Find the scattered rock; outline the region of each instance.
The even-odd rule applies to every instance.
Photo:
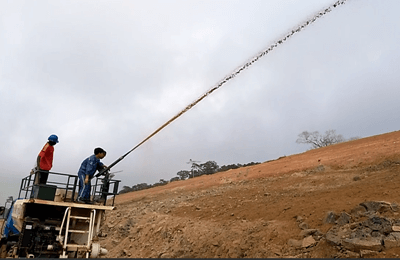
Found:
[[[336,221],[336,225],[337,224],[340,226],[342,226],[346,224],[350,223],[351,217],[352,216],[346,213],[347,212],[342,212],[339,217]]]
[[[287,244],[292,247],[298,248],[302,247],[303,240],[301,240],[289,239]]]
[[[331,211],[329,212],[328,212],[326,217],[324,221],[325,223],[334,224],[336,220],[338,217],[335,212]]]
[[[215,240],[212,242],[213,247],[214,246],[219,246],[219,242]]]
[[[360,254],[356,252],[350,251],[346,251],[346,258],[360,258]]]
[[[105,233],[101,231],[100,231],[98,235],[98,237],[107,237],[107,233]]]
[[[377,251],[367,250],[360,250],[360,255],[362,258],[366,257],[370,257],[375,255],[379,253]]]
[[[376,213],[374,212],[382,213],[391,210],[391,204],[387,202],[379,201],[370,201],[366,202],[360,203],[361,206],[365,207],[368,212],[371,213]]]
[[[317,243],[312,236],[307,236],[309,237],[304,238],[302,242],[302,246],[303,248],[307,248],[316,244]]]
[[[390,203],[370,201],[362,203],[351,210],[352,216],[343,211],[335,222],[336,224],[326,233],[325,237],[327,242],[332,245],[337,246],[340,251],[343,248],[355,252],[360,252],[360,250],[372,251],[373,252],[400,246],[400,219],[396,219],[385,217],[380,217],[379,212],[383,213],[391,210]],[[328,222],[336,218],[334,212],[329,212],[326,219]],[[363,216],[363,222],[356,222],[356,218]],[[299,234],[304,235],[308,232],[304,230]],[[364,251],[364,255],[368,255],[372,253]]]
[[[367,240],[362,240],[358,238],[348,239],[346,239],[342,240],[342,243],[345,248],[349,250],[358,252],[358,251],[362,250],[381,251],[383,248],[382,243],[382,239],[372,237]]]
[[[396,240],[398,239],[392,234],[390,234],[390,235],[383,239],[384,247],[387,249],[389,249],[394,247],[398,247],[400,244],[400,240]]]
[[[352,212],[350,212],[352,216],[356,218],[358,217],[365,216],[366,211],[367,212],[366,208],[360,205],[357,206],[350,211]]]
[[[338,234],[339,230],[339,227],[335,226],[329,230],[326,234],[325,237],[328,243],[333,244],[331,245],[337,246],[341,245],[341,239]]]
[[[363,225],[370,228],[373,231],[378,231],[379,233],[387,235],[388,234],[392,231],[392,227],[390,221],[385,218],[377,217],[376,216],[371,218],[370,218],[363,222]]]
[[[400,232],[400,226],[392,226],[392,231],[396,232]]]
[[[349,228],[353,230],[354,229],[358,227],[359,225],[359,223],[350,223],[350,224]]]
[[[305,229],[301,231],[299,235],[301,237],[306,237],[311,235],[317,232],[317,229]]]
[[[299,222],[303,222],[303,220],[304,220],[302,216],[296,216],[296,221]]]
[[[397,203],[392,203],[391,206],[392,211],[395,212],[399,211],[399,205],[398,207]]]
[[[299,228],[304,230],[309,228],[308,224],[304,222],[303,222],[299,224]]]

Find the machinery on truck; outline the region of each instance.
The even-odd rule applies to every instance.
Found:
[[[114,202],[120,180],[114,180],[110,178],[109,170],[96,177],[95,183],[92,187],[91,194],[92,204],[77,203],[78,184],[78,175],[50,172],[48,184],[34,184],[34,175],[30,175],[22,179],[18,199],[9,198],[3,207],[0,207],[0,233],[1,237],[0,244],[0,258],[95,258],[106,254],[107,250],[101,246],[98,240],[99,231],[106,212],[114,209]]]

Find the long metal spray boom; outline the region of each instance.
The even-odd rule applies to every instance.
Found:
[[[96,175],[96,177],[102,174],[109,170],[119,162],[125,158],[126,156],[144,143],[172,122],[190,109],[206,97],[219,88],[227,82],[232,79],[241,72],[246,69],[254,63],[259,59],[267,54],[279,45],[284,42],[296,33],[300,32],[303,29],[314,22],[340,5],[345,4],[347,0],[339,0],[330,6],[319,12],[311,18],[306,21],[298,26],[290,32],[270,46],[266,49],[256,55],[243,65],[238,68],[231,73],[222,80],[215,86],[210,89],[205,93],[198,98],[184,109],[164,124],[151,134],[129,151],[115,161]]]
[[[106,168],[105,168],[96,175],[96,177],[103,174],[105,172],[109,170],[119,162],[124,159],[127,155],[136,149],[156,134],[176,119],[186,112],[203,99],[218,88],[214,87],[215,88],[211,89],[204,94],[186,107],[185,109],[180,112],[168,121],[165,123],[155,131],[134,147],[126,153],[120,157]]]

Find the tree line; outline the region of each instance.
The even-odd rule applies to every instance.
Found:
[[[191,170],[181,170],[175,174],[179,176],[174,177],[169,180],[160,179],[160,181],[154,184],[150,184],[144,183],[137,184],[131,187],[127,186],[123,186],[123,189],[118,193],[120,194],[132,191],[136,191],[150,188],[168,184],[168,183],[176,181],[180,181],[205,175],[215,174],[216,173],[239,168],[253,165],[260,164],[259,162],[253,162],[246,164],[236,164],[224,165],[220,167],[215,161],[208,161],[202,164],[198,164],[192,160]],[[312,132],[304,131],[298,135],[298,140],[297,138],[296,143],[301,144],[310,144],[313,149],[319,148],[343,142],[348,141],[359,139],[361,137],[353,137],[346,140],[341,134],[337,134],[336,130],[325,130],[325,134],[321,134],[317,131]]]
[[[159,182],[152,184],[142,183],[131,186],[133,187],[127,186],[123,186],[123,187],[119,194],[121,194],[133,191],[137,191],[154,187],[165,185],[171,182],[187,180],[187,179],[194,178],[204,175],[210,175],[219,172],[227,171],[227,170],[250,166],[260,164],[260,162],[253,162],[245,164],[236,164],[224,165],[220,167],[215,161],[207,161],[206,163],[200,164],[193,162],[192,161],[191,170],[180,170],[175,174],[179,176],[173,177],[169,181],[161,178]]]

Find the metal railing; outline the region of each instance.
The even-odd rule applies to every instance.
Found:
[[[76,194],[79,190],[78,174],[73,175],[69,174],[52,172],[45,171],[49,174],[49,180],[47,180],[46,185],[53,185],[57,187],[57,189],[65,190],[65,197],[66,201],[76,202],[77,198]],[[101,199],[104,200],[104,205],[106,205],[107,197],[112,195],[112,205],[114,205],[115,197],[118,193],[118,188],[120,180],[109,180],[107,184],[103,182],[107,180],[104,178],[96,178],[95,184],[91,188],[91,193],[94,201]],[[36,176],[40,171],[35,174],[31,174],[26,177],[22,179],[19,192],[18,198],[25,199],[33,198],[34,194],[34,187],[39,184],[35,184],[35,180]],[[108,191],[112,188],[111,192]]]
[[[94,199],[99,199],[102,201],[104,201],[104,205],[106,205],[106,200],[107,196],[113,196],[112,199],[112,205],[114,205],[115,197],[118,193],[118,188],[121,181],[119,180],[114,180],[105,178],[107,177],[101,178],[97,177],[95,183],[92,187],[92,194]]]
[[[75,192],[77,192],[78,176],[76,175],[72,175],[63,173],[49,172],[42,172],[44,173],[48,173],[50,178],[52,176],[61,180],[57,181],[47,181],[45,185],[55,185],[59,189],[65,190],[65,194],[67,195],[69,190],[71,193],[71,201],[75,201]],[[25,199],[33,197],[33,190],[35,186],[35,180],[36,174],[42,171],[39,171],[35,174],[31,174],[26,177],[22,179],[19,193],[18,198],[23,198]]]

